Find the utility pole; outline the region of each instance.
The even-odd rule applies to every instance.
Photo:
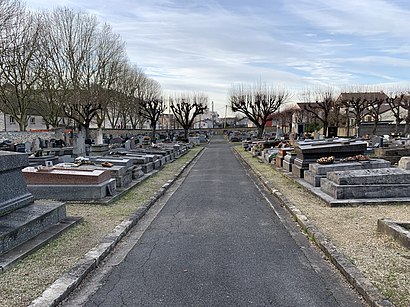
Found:
[[[225,105],[225,118],[224,125],[224,129],[226,129],[227,125],[227,107],[229,106]]]
[[[214,102],[213,101],[211,102],[212,106],[212,112],[211,110],[212,114],[212,129],[214,129]]]

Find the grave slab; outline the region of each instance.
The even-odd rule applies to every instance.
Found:
[[[112,178],[99,184],[87,184],[77,185],[79,184],[72,185],[66,184],[32,185],[28,185],[29,189],[36,199],[48,199],[66,201],[91,201],[102,200],[106,197],[116,195],[116,180]]]
[[[292,168],[292,173],[299,178],[304,178],[304,171],[309,169],[309,164],[314,163],[321,157],[334,156],[336,160],[365,153],[367,146],[367,142],[357,141],[350,141],[342,139],[337,140],[331,140],[308,142],[300,142],[295,144],[294,149],[297,155]]]
[[[110,179],[111,177],[110,172],[105,170],[85,168],[65,168],[57,165],[57,166],[49,168],[47,167],[42,168],[32,167],[27,167],[22,170],[27,184],[32,185],[47,185],[51,184],[66,185],[76,185],[99,184]]]
[[[376,199],[381,198],[405,198],[410,197],[410,171],[403,170],[395,168],[383,168],[381,169],[364,170],[340,171],[332,172],[328,173],[326,178],[322,178],[320,184],[321,190],[335,199],[363,199],[372,198]]]
[[[327,173],[338,171],[352,170],[369,169],[387,168],[391,166],[391,162],[381,159],[372,159],[367,161],[341,162],[336,162],[332,164],[327,164],[311,163],[309,166],[309,170],[304,172],[304,179],[310,184],[316,187],[320,187],[320,179],[325,178]]]

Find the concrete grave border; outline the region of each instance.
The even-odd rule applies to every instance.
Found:
[[[410,228],[410,222],[398,221],[396,221],[386,218],[382,219],[379,219],[377,223],[377,230],[380,232],[390,236],[396,241],[403,246],[409,249],[410,249],[410,231],[404,227],[402,226],[406,226]]]

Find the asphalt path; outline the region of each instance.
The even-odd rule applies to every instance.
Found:
[[[182,182],[152,219],[146,230],[135,238],[128,238],[133,244],[119,262],[104,274],[100,284],[90,295],[83,294],[84,306],[322,306],[363,306],[360,298],[301,232],[285,211],[253,180],[244,167],[234,156],[229,145],[222,138],[212,140]],[[68,300],[66,306],[75,305],[75,300]]]

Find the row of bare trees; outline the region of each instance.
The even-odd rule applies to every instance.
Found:
[[[339,93],[329,86],[328,88],[324,89],[307,90],[302,94],[303,110],[309,113],[322,124],[324,133],[326,133],[329,126],[341,127],[340,125],[346,126],[349,133],[350,127],[350,119],[352,118],[356,129],[358,129],[365,119],[368,116],[373,124],[372,134],[375,134],[382,112],[391,111],[395,119],[396,129],[397,134],[400,123],[404,121],[405,125],[404,134],[410,133],[410,93],[406,90],[398,90],[387,93],[366,87],[358,87]]]
[[[30,115],[41,115],[48,128],[67,124],[64,120],[71,119],[88,135],[91,122],[96,122],[98,127],[102,127],[107,121],[112,128],[123,127],[127,124],[134,128],[141,127],[147,120],[154,131],[160,116],[167,106],[162,96],[161,84],[150,78],[138,67],[131,65],[127,57],[124,44],[119,35],[115,34],[108,24],[99,22],[95,16],[65,8],[58,8],[51,11],[33,12],[26,9],[20,1],[0,0],[0,110],[12,116],[19,125],[21,131],[26,130]],[[194,95],[177,96],[171,102],[171,108],[177,120],[187,131],[192,124],[194,117],[206,111],[207,95]]]
[[[338,127],[345,126],[349,134],[350,119],[353,119],[355,128],[358,128],[367,115],[373,123],[373,134],[375,134],[382,112],[391,111],[395,119],[397,133],[400,122],[405,121],[404,134],[410,133],[410,92],[405,90],[395,90],[388,94],[366,87],[356,87],[340,93],[331,87],[304,90],[298,99],[302,102],[298,107],[285,107],[292,96],[289,91],[275,88],[259,81],[252,84],[233,85],[229,97],[231,111],[243,113],[258,129],[258,137],[261,137],[267,122],[272,119],[282,123],[287,122],[290,128],[292,124],[292,117],[296,113],[299,122],[306,122],[308,118],[312,118],[314,122],[319,122],[326,135],[330,126]]]

